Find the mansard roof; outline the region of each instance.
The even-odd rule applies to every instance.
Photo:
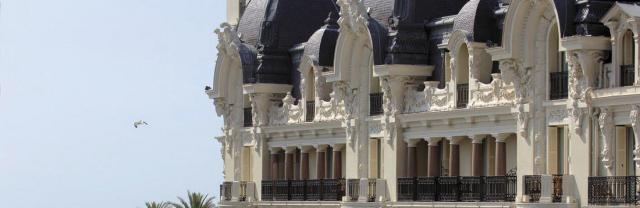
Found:
[[[337,8],[333,0],[252,0],[241,18],[237,29],[241,37],[241,41],[245,44],[244,51],[241,51],[241,55],[246,56],[243,60],[243,71],[245,83],[268,83],[291,84],[292,61],[288,50],[298,44],[306,42],[315,31],[322,26],[325,19],[330,12],[338,13]],[[249,57],[255,54],[255,58]]]
[[[471,0],[461,9],[455,19],[453,30],[462,30],[468,32],[468,39],[472,42],[488,42],[497,43],[501,42],[498,19],[495,14],[494,9],[498,8],[498,0]]]
[[[305,45],[305,49],[304,54],[312,58],[312,60],[316,65],[326,67],[332,67],[334,62],[334,58],[335,50],[336,45],[339,34],[339,25],[336,23],[339,17],[337,13],[332,12],[327,19],[324,26],[316,31],[309,39]]]

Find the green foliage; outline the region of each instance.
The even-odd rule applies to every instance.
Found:
[[[146,208],[174,208],[170,203],[166,202],[145,202]]]
[[[216,206],[214,201],[214,197],[208,197],[208,195],[205,195],[200,193],[196,193],[188,192],[188,200],[182,199],[184,198],[178,197],[178,198],[180,202],[178,203],[170,203],[176,208],[215,208]]]

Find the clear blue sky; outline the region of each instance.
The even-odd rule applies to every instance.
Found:
[[[175,200],[178,195],[183,196],[190,190],[217,196],[222,175],[220,147],[213,137],[220,134],[221,119],[216,117],[212,103],[203,92],[204,85],[212,85],[217,39],[213,31],[225,18],[225,1],[218,0],[0,0],[0,206],[22,208],[84,208],[143,207],[146,200]],[[150,126],[134,130],[132,123],[140,118],[146,120]]]

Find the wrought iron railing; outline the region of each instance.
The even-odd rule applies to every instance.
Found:
[[[321,180],[307,180],[306,183],[306,187],[305,191],[306,197],[305,201],[319,201],[321,198],[322,187],[321,186]]]
[[[321,201],[340,201],[345,194],[344,179],[325,179],[321,180],[289,180],[267,181],[262,181],[262,201]]]
[[[289,201],[290,199],[289,191],[290,181],[284,180],[280,180],[278,181],[274,181],[274,200],[277,201]]]
[[[370,115],[379,115],[383,113],[383,93],[371,93],[370,96]]]
[[[352,201],[357,201],[359,197],[360,191],[359,192],[360,186],[360,179],[349,179],[347,180],[348,192],[349,200]]]
[[[293,180],[295,181],[290,181],[289,194],[290,192],[290,200],[295,201],[302,201],[306,200],[306,196],[305,192],[306,188],[306,181],[302,180]]]
[[[273,181],[267,180],[263,180],[261,183],[261,200],[264,201],[271,201],[274,199],[273,190]]]
[[[453,177],[450,176],[446,177],[439,177],[438,180],[438,186],[437,186],[439,194],[438,199],[440,201],[448,201],[452,202],[460,200],[459,199],[459,195],[460,191],[459,186],[459,178],[457,177]]]
[[[224,193],[223,196],[224,197],[223,200],[226,201],[230,201],[232,197],[232,182],[223,182],[221,189],[223,191],[220,193]]]
[[[482,194],[483,188],[482,177],[472,176],[468,177],[460,177],[460,201],[481,201],[483,193]]]
[[[639,195],[639,191],[637,188],[639,176],[615,176],[613,177],[588,177],[588,203],[594,205],[621,205],[625,204],[632,205],[637,205],[640,199]]]
[[[398,201],[441,201],[446,202],[469,201],[502,202],[515,202],[517,177],[515,176],[489,176],[485,177],[433,177],[401,178],[398,179]]]
[[[412,201],[416,200],[416,178],[398,178],[397,181],[397,188],[398,192],[397,197],[398,197],[398,201]]]
[[[250,107],[248,108],[244,108],[243,121],[244,127],[249,127],[253,126],[252,112],[252,108]]]
[[[530,198],[529,197],[529,202],[539,202],[541,195],[541,176],[539,175],[526,175],[523,177],[524,181],[524,195],[528,195]]]
[[[437,196],[437,178],[435,177],[421,177],[417,178],[416,183],[417,200],[422,201],[435,201]]]
[[[515,176],[492,176],[484,178],[484,190],[483,201],[499,202],[500,201],[515,201],[516,185],[517,177]]]
[[[343,179],[324,179],[321,184],[323,188],[321,197],[323,201],[341,201],[342,198],[345,194],[345,180]]]
[[[307,101],[306,104],[306,112],[305,121],[308,122],[313,122],[315,115],[315,101]]]
[[[557,203],[562,202],[563,190],[563,176],[561,175],[553,175],[553,180],[552,178],[553,185],[553,189],[552,202]]]
[[[622,65],[620,71],[620,85],[623,86],[631,86],[634,84],[635,78],[635,66],[633,65]]]
[[[469,85],[467,84],[458,84],[456,90],[457,99],[456,103],[456,107],[459,108],[466,108],[469,100]]]
[[[568,96],[568,73],[567,71],[563,71],[561,72],[556,72],[550,73],[549,78],[550,76],[550,84],[549,88],[550,92],[550,100],[566,99]]]

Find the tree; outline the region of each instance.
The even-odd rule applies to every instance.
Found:
[[[166,202],[145,202],[146,208],[174,208],[170,203]]]
[[[180,203],[170,203],[176,208],[215,208],[216,206],[215,207],[214,197],[208,197],[208,195],[205,195],[200,193],[196,193],[188,192],[188,201],[180,197],[178,197]]]

